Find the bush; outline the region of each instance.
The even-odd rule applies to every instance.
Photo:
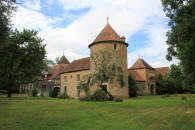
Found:
[[[36,97],[38,93],[39,92],[35,89],[33,89],[32,92],[32,97]]]
[[[81,101],[108,101],[109,99],[106,93],[102,90],[96,90],[93,95],[88,94],[84,97],[80,98]]]
[[[84,97],[82,97],[81,96],[80,101],[92,101],[93,97],[92,99],[92,95],[88,94]]]
[[[183,100],[187,100],[187,97],[186,96],[182,96],[181,99]]]
[[[123,99],[119,98],[117,98],[113,101],[118,102],[123,102]]]
[[[171,96],[167,94],[165,95],[160,96],[163,98],[167,98]]]
[[[50,97],[56,98],[58,94],[58,92],[55,88],[54,90],[52,90],[49,94]]]
[[[107,94],[102,90],[96,90],[92,96],[92,100],[95,101],[108,101],[109,100]]]
[[[70,97],[66,94],[65,93],[60,95],[59,94],[58,98],[63,99],[69,99]]]

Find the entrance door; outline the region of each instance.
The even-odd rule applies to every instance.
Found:
[[[77,86],[77,97],[80,98],[80,86]]]
[[[151,95],[154,95],[154,85],[152,84],[151,83],[150,90]]]

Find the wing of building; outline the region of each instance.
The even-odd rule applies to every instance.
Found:
[[[140,58],[128,69],[129,74],[133,75],[133,76],[137,83],[138,89],[138,95],[155,95],[156,93],[156,87],[155,82],[156,78],[160,73],[164,78],[167,75],[169,68],[167,67],[154,68],[149,65],[146,61]]]

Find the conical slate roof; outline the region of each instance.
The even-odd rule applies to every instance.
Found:
[[[144,69],[142,68],[149,69],[155,69],[151,67],[148,63],[143,60],[144,59],[139,58],[129,69],[133,70],[134,69]]]
[[[122,43],[127,45],[127,46],[129,45],[125,42],[124,38],[125,37],[121,38],[120,37],[110,25],[111,24],[107,24],[99,34],[96,38],[89,46],[89,47],[94,44],[107,41],[113,41]]]
[[[70,63],[65,56],[63,56],[59,59],[61,60],[57,63],[60,64],[69,64]]]

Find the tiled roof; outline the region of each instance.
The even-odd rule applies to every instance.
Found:
[[[160,68],[155,68],[155,74],[157,77],[160,73],[163,77],[167,77],[166,76],[169,70],[169,67],[158,67]]]
[[[77,71],[85,70],[89,70],[90,68],[90,57],[85,57],[87,58],[83,58],[81,59],[75,60],[68,65],[61,73],[65,73]]]
[[[65,56],[63,56],[59,59],[61,60],[57,63],[60,64],[69,64],[70,63]]]
[[[138,72],[135,71],[137,70],[128,70],[128,73],[133,75],[136,81],[145,81],[142,77]]]
[[[90,44],[89,47],[94,44],[97,43],[107,41],[115,41],[126,44],[128,47],[128,45],[129,44],[125,43],[125,39],[123,36],[122,39],[108,23],[99,34],[93,42],[93,43]]]
[[[48,73],[48,77],[46,77],[50,80],[51,79],[59,79],[60,77],[60,73],[68,66],[63,64],[62,64],[58,64],[56,65],[50,69]]]
[[[123,41],[120,37],[115,31],[108,23],[96,38],[94,41],[94,42],[98,42],[108,40],[112,40],[119,41],[123,42]]]
[[[155,69],[151,67],[148,63],[143,60],[144,59],[139,58],[129,69],[133,69],[131,70],[138,69],[144,69],[142,68],[149,69]]]

